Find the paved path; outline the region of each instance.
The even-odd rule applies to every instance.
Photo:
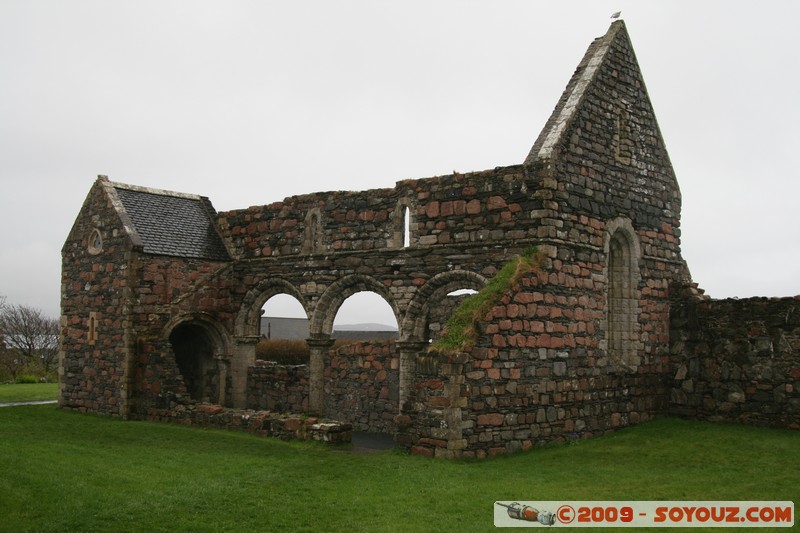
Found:
[[[383,450],[390,450],[394,448],[395,444],[391,435],[378,433],[352,432],[352,438],[353,452],[366,453]]]
[[[38,405],[55,404],[58,402],[55,400],[45,400],[41,401],[34,401],[16,402],[0,403],[0,408],[5,407],[10,407],[30,405]]]

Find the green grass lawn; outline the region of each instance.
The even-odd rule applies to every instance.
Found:
[[[663,419],[591,440],[481,461],[444,461],[388,452],[361,454],[311,443],[289,443],[237,433],[144,422],[132,422],[60,411],[52,406],[0,408],[0,531],[493,531],[493,502],[497,500],[800,500],[800,432],[774,430]]]
[[[56,400],[58,393],[58,383],[38,383],[36,384],[4,384],[0,385],[0,403],[49,400]]]

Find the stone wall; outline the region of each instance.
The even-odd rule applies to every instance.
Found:
[[[671,338],[672,343],[670,413],[701,419],[800,429],[800,297],[774,299],[760,298],[717,300],[687,299],[673,309]]]
[[[206,428],[212,428],[238,431],[285,440],[313,440],[331,444],[348,444],[352,439],[351,426],[337,421],[286,413],[276,413],[268,411],[232,409],[212,404],[193,404],[168,411],[157,417],[151,417],[152,420]]]
[[[307,365],[281,365],[274,362],[257,360],[254,366],[248,368],[247,399],[247,407],[251,409],[284,412],[304,413],[308,411],[308,374]]]
[[[325,356],[324,385],[324,412],[326,417],[350,424],[359,431],[394,433],[394,418],[398,412],[399,361],[395,342],[348,342],[328,351]],[[309,385],[307,365],[282,365],[260,360],[248,370],[248,398],[247,407],[251,409],[299,413],[308,411]]]
[[[669,368],[669,287],[690,277],[680,255],[680,193],[627,35],[612,31],[594,43],[582,61],[554,113],[527,160],[526,178],[539,186],[531,189],[518,204],[537,221],[537,247],[544,256],[539,268],[522,279],[482,320],[483,334],[474,349],[466,353],[439,357],[438,376],[418,379],[415,398],[403,431],[414,452],[444,456],[481,456],[511,452],[555,440],[583,438],[648,419],[666,409],[667,388],[665,381]]]
[[[429,356],[422,359],[436,358],[435,373],[427,376],[418,375],[407,427],[403,429],[405,441],[415,443],[411,451],[426,455],[482,457],[526,449],[549,442],[586,438],[649,419],[666,408],[665,376],[669,370],[666,337],[653,336],[650,348],[657,356],[643,358],[635,368],[629,368],[609,355],[604,346],[605,308],[602,268],[582,265],[580,269],[565,266],[563,262],[546,258],[539,270],[523,278],[488,314],[482,324],[484,334],[475,348],[464,354]]]
[[[531,227],[529,214],[517,202],[528,197],[519,190],[523,180],[523,166],[517,165],[490,170],[399,182],[392,188],[355,192],[328,192],[289,197],[278,203],[219,213],[218,224],[234,255],[240,259],[305,254],[328,254],[336,252],[403,249],[404,211],[407,206],[410,210],[410,247],[485,243],[495,240],[529,239],[536,236],[536,230]]]
[[[132,246],[105,182],[97,181],[89,192],[82,208],[82,216],[78,217],[62,249],[61,308],[61,346],[59,366],[59,380],[60,384],[59,405],[63,408],[86,412],[93,412],[116,416],[126,416],[128,407],[128,389],[130,377],[129,358],[132,341],[130,333],[131,319],[130,300],[135,274],[129,267],[137,258],[137,252]]]
[[[394,342],[348,343],[330,352],[329,362],[325,371],[325,415],[350,424],[356,429],[362,431],[390,433],[394,432],[393,418],[398,414],[399,396],[399,360]]]

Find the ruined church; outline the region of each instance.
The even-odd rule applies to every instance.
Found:
[[[476,172],[400,181],[390,188],[356,192],[323,192],[290,197],[277,203],[218,213],[207,197],[122,184],[101,175],[91,188],[62,249],[61,337],[59,406],[64,409],[122,417],[234,428],[277,436],[346,433],[350,428],[387,433],[413,453],[441,457],[482,457],[527,449],[548,442],[585,438],[667,414],[779,427],[800,428],[800,300],[796,297],[713,301],[693,282],[681,252],[681,194],[624,22],[614,21],[605,35],[592,41],[545,126],[520,164]],[[310,359],[307,365],[288,366],[255,359],[263,304],[278,293],[296,297],[308,315]],[[527,253],[534,263],[474,320],[475,340],[459,350],[437,350],[434,343],[460,299],[449,296],[460,290],[483,291],[503,266]],[[379,294],[393,310],[400,330],[396,341],[334,345],[331,335],[336,312],[347,298],[362,290]]]

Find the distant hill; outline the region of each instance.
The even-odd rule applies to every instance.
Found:
[[[392,331],[396,332],[398,328],[384,324],[372,323],[361,323],[357,324],[334,325],[333,331]]]
[[[299,339],[304,340],[309,337],[309,320],[302,318],[268,317],[262,317],[260,335],[272,339],[287,339],[294,340]],[[399,337],[397,327],[374,323],[335,325],[332,336],[335,339],[362,340],[395,338]]]

